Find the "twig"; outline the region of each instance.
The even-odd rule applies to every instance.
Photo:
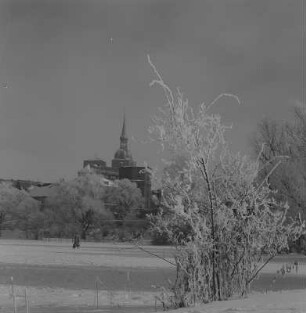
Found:
[[[158,79],[153,80],[150,84],[150,86],[152,86],[156,84],[160,85],[163,89],[165,93],[166,97],[168,101],[168,105],[169,103],[171,108],[174,103],[174,98],[171,90],[164,82],[161,76],[155,66],[151,60],[150,55],[147,55],[148,62],[151,67],[152,68],[154,73],[157,77]]]
[[[158,255],[143,248],[136,244],[134,244],[135,246],[136,247],[141,250],[160,259],[176,267],[176,264],[170,261],[165,258]]]
[[[251,283],[257,276],[258,274],[266,265],[268,263],[277,255],[275,254],[273,255],[272,255],[266,260],[264,264],[260,267],[259,268],[255,273],[247,282],[247,284]]]
[[[239,259],[237,263],[236,261],[236,263],[233,270],[231,274],[231,277],[232,279],[235,272],[238,267],[239,264],[242,260],[245,255],[245,248],[240,258]]]
[[[216,103],[220,98],[225,97],[231,97],[235,99],[238,103],[240,106],[241,104],[240,100],[236,95],[229,93],[223,93],[219,94],[209,105],[208,103],[207,109],[208,109]]]
[[[278,161],[269,172],[263,180],[256,190],[257,191],[262,187],[264,183],[268,181],[268,179],[274,171],[282,162],[283,161]]]

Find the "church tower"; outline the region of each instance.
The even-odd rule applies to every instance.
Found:
[[[132,167],[136,166],[136,162],[134,161],[130,152],[129,153],[128,144],[128,139],[126,131],[126,120],[125,115],[124,113],[122,129],[120,139],[120,147],[116,152],[112,161],[112,167],[115,171],[116,169],[118,172],[120,167],[132,166]]]

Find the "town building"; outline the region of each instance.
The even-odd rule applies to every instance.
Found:
[[[107,164],[104,160],[96,158],[97,159],[88,159],[83,161],[83,169],[79,171],[78,175],[84,174],[87,170],[95,173],[101,176],[101,182],[106,186],[112,186],[114,180],[121,179],[128,179],[136,184],[139,189],[140,189],[145,201],[145,209],[150,210],[152,203],[152,195],[155,192],[151,190],[151,175],[149,171],[146,167],[137,166],[137,164],[134,160],[128,146],[128,138],[126,128],[126,120],[124,115],[120,139],[120,145],[114,155],[114,157],[111,162],[111,166],[107,166]],[[57,184],[39,182],[35,181],[25,180],[0,179],[0,183],[8,183],[18,189],[27,191],[34,199],[40,201],[43,207],[48,198],[55,195],[58,190]]]
[[[111,167],[108,167],[105,161],[101,159],[91,159],[83,161],[83,168],[87,168],[94,171],[97,174],[102,175],[106,178],[110,180],[121,179],[128,179],[133,182],[135,182],[137,186],[141,191],[145,201],[145,207],[149,210],[151,206],[151,198],[152,194],[151,189],[151,176],[148,170],[144,167],[137,166],[136,160],[134,161],[128,145],[128,140],[126,126],[126,119],[124,114],[122,129],[120,137],[120,145],[117,151],[115,152],[114,157],[111,162]]]
[[[49,183],[45,183],[37,181],[26,180],[12,179],[0,179],[0,183],[4,183],[8,184],[17,189],[22,190],[28,191],[32,186],[39,186],[37,187],[47,186],[51,184]]]

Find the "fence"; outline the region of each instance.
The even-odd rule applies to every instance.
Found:
[[[8,301],[2,301],[0,308],[0,312],[7,313],[39,313],[44,312],[53,313],[53,310],[59,313],[72,313],[79,312],[88,313],[93,312],[98,313],[109,313],[114,312],[118,313],[137,312],[146,313],[160,311],[162,310],[162,304],[157,300],[158,296],[153,292],[148,293],[142,292],[134,292],[129,289],[129,285],[132,281],[129,272],[126,276],[127,283],[125,290],[120,292],[111,290],[106,290],[105,286],[102,280],[98,276],[93,283],[93,289],[82,291],[75,290],[73,295],[68,293],[72,291],[63,290],[55,291],[51,289],[39,288],[31,287],[26,287],[15,285],[13,277],[11,277],[11,281],[8,287],[9,293]],[[53,304],[48,303],[42,303],[42,299],[53,298]],[[56,306],[54,303],[55,299],[57,300]]]

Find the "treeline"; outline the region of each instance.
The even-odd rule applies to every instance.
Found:
[[[85,172],[72,180],[61,180],[53,186],[51,195],[41,201],[34,200],[27,191],[18,189],[7,183],[0,184],[0,234],[3,229],[24,231],[26,238],[37,239],[43,237],[52,237],[69,238],[78,233],[83,240],[89,238],[97,240],[105,238],[110,238],[120,240],[128,240],[142,235],[148,227],[148,223],[145,218],[148,213],[144,206],[144,200],[136,184],[126,179],[115,181],[113,185],[107,187],[99,175],[89,172]]]
[[[265,178],[273,196],[278,201],[288,203],[289,208],[286,216],[290,219],[305,221],[306,217],[306,106],[298,102],[292,109],[290,119],[280,121],[269,118],[263,119],[259,124],[256,132],[251,143],[254,151],[254,156],[259,156],[259,161],[261,165],[258,179],[261,180]],[[295,242],[290,243],[291,251],[306,252],[306,236],[302,236]]]

